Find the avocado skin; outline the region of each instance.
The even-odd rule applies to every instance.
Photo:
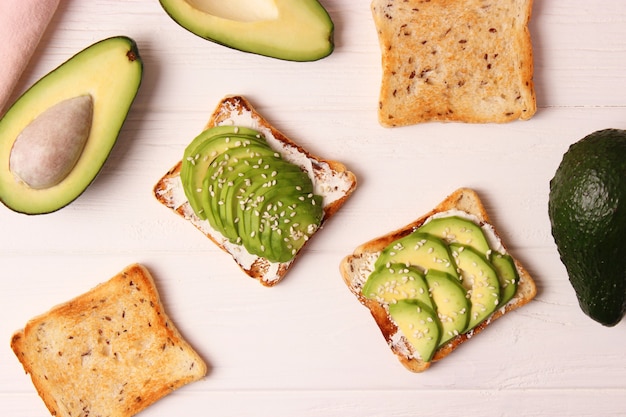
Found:
[[[607,129],[594,132],[569,147],[550,183],[549,210],[552,232],[562,262],[566,267],[570,282],[575,291],[581,308],[586,315],[605,326],[611,327],[620,322],[626,313],[626,240],[624,236],[626,230],[626,131],[617,129]]]

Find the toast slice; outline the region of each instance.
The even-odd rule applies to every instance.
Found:
[[[184,385],[200,379],[207,373],[207,365],[183,338],[165,312],[151,275],[145,267],[134,263],[106,282],[79,296],[52,309],[28,322],[24,328],[12,336],[11,347],[52,415],[61,417],[94,416],[128,417],[136,414],[162,397]]]
[[[466,341],[483,331],[491,323],[505,314],[526,304],[536,296],[536,287],[534,281],[517,259],[513,259],[519,278],[517,289],[512,299],[496,310],[483,322],[468,332],[456,336],[436,350],[431,361],[422,361],[389,314],[388,309],[383,303],[364,297],[361,290],[368,277],[374,269],[374,265],[383,250],[393,242],[412,233],[427,220],[438,213],[462,212],[466,215],[472,216],[473,221],[484,229],[491,230],[492,240],[496,241],[500,251],[506,251],[506,247],[501,241],[487,214],[483,205],[476,192],[467,188],[460,188],[451,194],[432,210],[421,217],[401,228],[367,242],[357,247],[352,254],[347,256],[341,261],[340,270],[344,281],[349,289],[370,312],[392,351],[406,368],[414,372],[422,372],[429,368],[431,364],[444,358]]]
[[[380,124],[385,127],[401,126],[433,121],[477,123],[500,123],[531,118],[537,112],[533,80],[533,60],[531,39],[528,24],[531,16],[532,0],[402,0],[372,0],[371,8],[382,54],[382,82],[380,90],[378,116]]]
[[[341,162],[319,158],[298,145],[274,127],[254,109],[248,100],[241,96],[227,96],[220,101],[206,125],[206,129],[217,126],[230,125],[255,129],[263,134],[272,148],[281,154],[283,158],[299,166],[307,173],[313,182],[315,194],[323,196],[323,215],[318,231],[338,211],[355,189],[357,184],[356,177]],[[271,287],[281,281],[307,244],[303,245],[292,260],[285,262],[272,262],[264,257],[251,254],[241,245],[235,244],[211,227],[209,221],[200,219],[190,205],[182,187],[180,176],[182,161],[178,161],[156,184],[153,191],[157,200],[192,224],[224,251],[230,254],[244,272],[250,277],[257,280],[264,286]]]

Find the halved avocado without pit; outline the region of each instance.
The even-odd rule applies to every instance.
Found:
[[[289,61],[315,61],[330,55],[334,48],[333,37],[334,25],[328,13],[318,0],[160,0],[161,5],[167,14],[182,27],[202,38],[237,50]]]
[[[135,41],[125,36],[118,36],[99,41],[78,53],[39,80],[17,99],[0,120],[0,201],[14,211],[27,214],[45,214],[61,209],[76,199],[92,182],[100,171],[115,143],[141,83],[143,66]]]

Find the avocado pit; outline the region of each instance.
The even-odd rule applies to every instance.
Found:
[[[58,184],[70,173],[81,155],[90,133],[93,116],[93,100],[91,95],[83,95],[64,100],[47,109],[26,126],[17,137],[11,150],[9,162],[9,171],[20,181],[34,189],[46,189]]]

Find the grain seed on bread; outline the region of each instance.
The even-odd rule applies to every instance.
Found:
[[[536,286],[528,271],[507,250],[491,221],[477,193],[469,188],[460,188],[447,197],[431,211],[399,229],[364,243],[358,247],[341,261],[340,270],[345,283],[361,304],[369,310],[389,347],[403,365],[412,372],[422,372],[429,368],[431,364],[446,357],[459,346],[487,328],[493,321],[531,301],[536,296]],[[476,225],[480,227],[489,243],[490,249],[486,255],[501,253],[509,256],[516,274],[516,290],[504,303],[497,299],[496,309],[476,326],[458,334],[454,332],[448,338],[441,334],[442,342],[429,360],[424,360],[390,313],[390,306],[401,300],[410,299],[419,299],[416,304],[425,308],[432,308],[436,315],[440,315],[439,306],[432,301],[436,298],[432,293],[424,298],[420,295],[408,296],[406,288],[402,288],[396,300],[386,301],[373,297],[368,297],[363,293],[363,289],[386,250],[390,247],[400,252],[402,248],[397,243],[402,239],[412,235],[427,222],[438,217],[445,217],[455,216],[470,220]],[[453,279],[466,286],[470,283],[469,277],[462,277],[459,272],[458,277]],[[460,237],[448,236],[449,241],[459,244]],[[416,265],[394,264],[404,268],[419,267]],[[416,273],[428,276],[428,271],[421,269]],[[385,264],[382,268],[393,268],[392,264]],[[467,289],[467,298],[471,297],[472,291]],[[458,275],[452,270],[451,275]]]
[[[378,35],[382,57],[382,81],[380,91],[378,114],[380,124],[386,127],[402,126],[432,121],[451,121],[473,123],[497,123],[530,119],[537,112],[533,80],[533,62],[532,47],[528,24],[531,14],[533,0],[372,0],[371,8]]]
[[[161,398],[184,385],[202,379],[207,372],[207,365],[182,336],[165,312],[152,277],[144,266],[136,264],[129,266],[106,282],[79,296],[55,307],[43,314],[30,320],[23,329],[13,334],[11,347],[27,373],[51,414],[60,417],[95,416],[126,417],[133,416]]]

